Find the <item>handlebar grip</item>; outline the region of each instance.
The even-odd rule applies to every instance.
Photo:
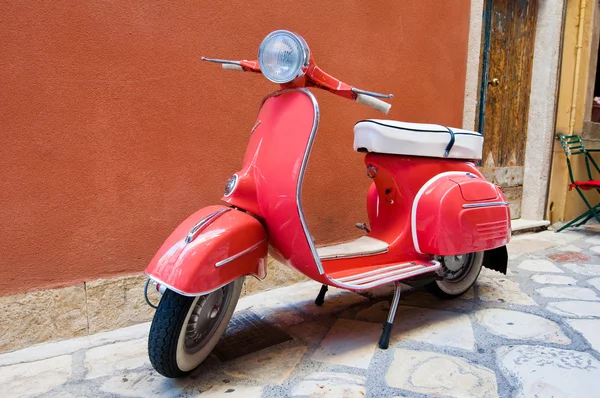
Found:
[[[241,65],[225,63],[223,64],[222,65],[222,69],[227,70],[235,71],[239,71],[243,72],[244,70],[244,69]]]
[[[387,114],[391,108],[391,104],[373,97],[367,95],[361,94],[357,94],[356,102],[370,107],[382,113]]]

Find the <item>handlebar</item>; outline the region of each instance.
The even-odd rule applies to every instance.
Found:
[[[318,87],[326,90],[346,98],[354,100],[359,103],[378,111],[387,114],[391,108],[391,104],[377,98],[393,98],[393,94],[383,94],[361,90],[344,83],[332,76],[326,73],[313,63],[307,68],[305,85]],[[201,57],[201,60],[209,62],[221,64],[222,69],[233,71],[248,71],[261,73],[260,67],[256,60],[252,61],[245,60],[239,61],[232,60],[216,59]]]

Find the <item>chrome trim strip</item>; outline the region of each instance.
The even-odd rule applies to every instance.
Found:
[[[189,232],[185,239],[185,243],[188,244],[192,242],[198,235],[202,231],[221,215],[228,211],[232,208],[225,208],[220,210],[219,210],[210,214],[202,219],[197,223],[194,226]]]
[[[353,280],[358,279],[369,276],[383,273],[394,270],[403,268],[409,265],[416,265],[412,261],[407,263],[403,263],[388,267],[382,268],[375,270],[365,272],[361,274],[358,274],[337,279],[342,282],[349,282]]]
[[[220,267],[230,262],[259,247],[262,243],[266,242],[267,239],[265,238],[252,246],[228,258],[220,261],[215,264],[215,267]]]
[[[221,288],[227,284],[227,283],[217,287],[214,289],[205,292],[191,293],[187,293],[177,289],[165,283],[159,279],[150,275],[146,274],[151,281],[156,282],[161,285],[174,292],[187,297],[193,297],[205,295],[213,292]]]
[[[328,279],[332,282],[334,286],[338,286],[350,290],[364,290],[382,285],[391,282],[400,281],[408,278],[426,273],[435,271],[441,268],[441,264],[436,261],[432,261],[431,265],[427,266],[423,269],[421,269],[404,274],[399,275],[395,275],[372,282],[359,285],[350,284],[339,282],[339,281],[328,276]],[[402,278],[398,280],[398,276],[402,276]]]
[[[390,271],[376,275],[364,277],[347,282],[360,285],[365,283],[374,281],[378,279],[383,278],[394,275],[401,274],[414,271],[421,269],[427,268],[427,265],[423,264],[414,264],[416,265],[406,267],[399,269]]]
[[[387,248],[381,251],[365,253],[361,254],[341,255],[336,255],[320,256],[319,258],[324,261],[329,261],[337,259],[343,259],[356,258],[381,254],[389,252],[389,248]]]
[[[288,92],[299,91],[307,95],[311,100],[313,104],[314,115],[313,124],[301,166],[298,181],[296,192],[296,201],[301,223],[309,246],[319,273],[323,276],[324,270],[315,246],[308,229],[304,215],[301,202],[302,186],[303,179],[314,140],[318,126],[320,117],[320,113],[317,101],[313,94],[308,89],[302,88],[295,88],[293,89],[286,89],[274,92],[264,97],[261,106],[268,98],[275,97]]]
[[[503,205],[509,205],[509,202],[503,201],[500,201],[496,202],[477,203],[469,204],[463,204],[462,207],[465,208],[474,208],[487,207]]]

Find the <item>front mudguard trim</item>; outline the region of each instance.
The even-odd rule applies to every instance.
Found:
[[[483,266],[487,268],[501,273],[506,275],[508,267],[508,252],[506,246],[500,246],[500,247],[488,250],[484,252]]]

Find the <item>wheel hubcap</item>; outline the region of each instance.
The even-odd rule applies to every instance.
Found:
[[[441,257],[440,260],[442,266],[439,273],[444,279],[450,282],[458,282],[464,278],[468,273],[472,266],[474,261],[475,253],[469,253],[467,254]]]
[[[186,327],[185,341],[184,343],[185,351],[191,354],[198,352],[213,335],[220,324],[225,314],[224,309],[228,308],[231,300],[233,283],[206,295],[200,297],[196,302]]]

